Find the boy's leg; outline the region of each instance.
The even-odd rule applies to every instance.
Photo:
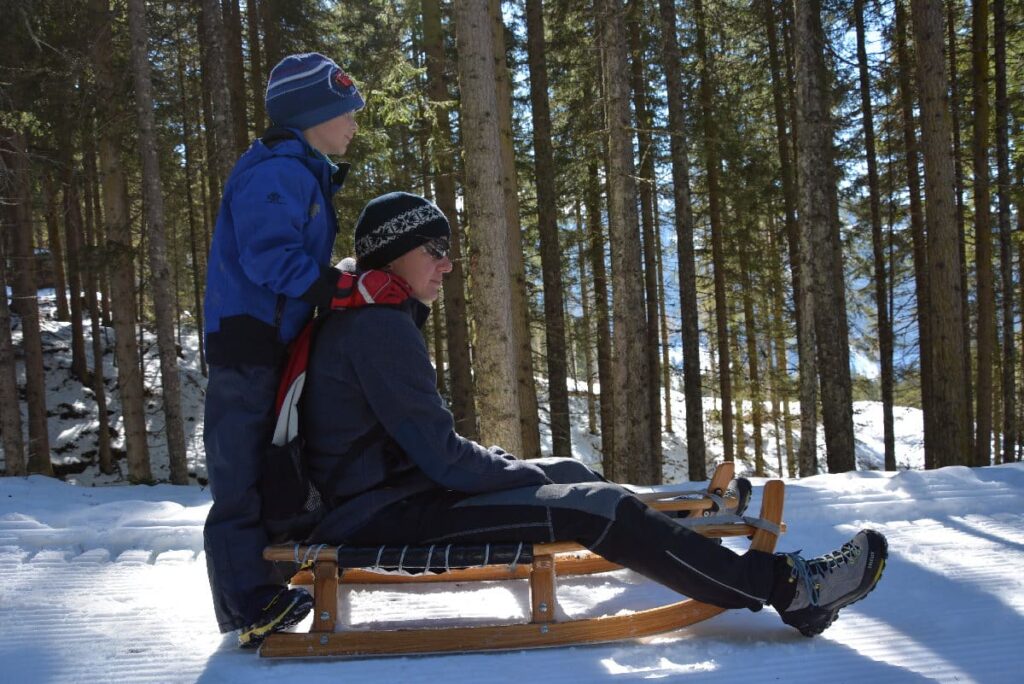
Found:
[[[246,627],[256,619],[259,612],[281,588],[280,578],[272,564],[262,559],[262,551],[268,540],[260,519],[261,502],[258,492],[261,459],[272,437],[278,374],[275,368],[259,366],[229,367],[211,366],[206,398],[204,439],[208,474],[213,503],[207,518],[204,533],[208,572],[217,620],[222,633]]]

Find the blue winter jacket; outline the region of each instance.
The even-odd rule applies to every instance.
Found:
[[[400,307],[374,306],[344,311],[331,311],[316,336],[308,365],[299,416],[310,475],[330,510],[309,539],[342,539],[372,518],[381,509],[419,492],[437,489],[476,493],[551,483],[543,471],[534,464],[516,459],[495,447],[488,449],[455,433],[453,418],[436,389],[436,377],[419,326],[425,321],[430,309],[412,298]]]
[[[330,300],[339,272],[329,266],[338,226],[331,198],[343,183],[349,165],[335,166],[306,142],[300,131],[293,129],[273,129],[255,141],[237,162],[225,186],[209,256],[205,302],[206,355],[210,363],[221,365],[259,364],[276,366],[282,359],[287,343],[294,339],[310,317],[315,306]]]

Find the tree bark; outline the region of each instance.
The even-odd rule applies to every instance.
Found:
[[[478,334],[475,363],[476,395],[480,418],[480,434],[485,443],[499,444],[512,453],[522,456],[538,455],[524,453],[517,395],[508,389],[517,386],[516,359],[510,292],[512,285],[509,274],[508,233],[504,191],[492,181],[503,176],[497,94],[494,84],[494,51],[490,17],[487,6],[473,0],[457,0],[454,5],[457,30],[458,64],[462,109],[462,125],[466,178],[466,209],[472,230],[471,269],[474,286],[474,299],[471,310]]]
[[[225,33],[219,0],[202,0],[201,23],[202,42],[205,48],[205,61],[203,65],[211,92],[217,95],[211,97],[211,116],[212,130],[208,131],[213,141],[213,154],[209,162],[221,185],[226,181],[234,162],[233,151],[236,145],[232,125],[232,99],[220,95],[229,91],[226,61]]]
[[[683,97],[687,94],[682,83],[680,47],[677,38],[677,20],[674,0],[659,0],[662,35],[662,52],[668,98],[670,148],[673,184],[674,220],[676,235],[679,281],[684,393],[686,413],[686,432],[688,476],[691,481],[702,481],[707,479],[699,335],[693,216],[691,211],[689,168]]]
[[[249,141],[246,100],[244,63],[242,49],[241,14],[239,0],[220,0],[222,5],[222,24],[225,39],[224,43],[225,71],[230,101],[230,109],[231,117],[230,126],[233,136],[235,154],[241,154],[248,147]],[[262,81],[252,81],[253,88],[258,92],[264,92]]]
[[[855,470],[852,410],[852,399],[842,263],[839,245],[840,237],[834,214],[836,199],[835,170],[831,154],[833,129],[828,105],[827,72],[824,60],[825,39],[821,24],[819,0],[796,3],[794,34],[797,73],[799,190],[801,226],[806,239],[803,267],[813,274],[814,321],[827,460],[830,473]]]
[[[9,208],[12,240],[12,259],[15,265],[12,292],[16,312],[21,316],[23,349],[26,380],[26,400],[28,416],[28,438],[27,472],[53,476],[47,427],[47,411],[43,356],[37,296],[37,286],[31,215],[31,180],[28,162],[28,139],[24,133],[0,129],[0,156],[13,180],[14,205]]]
[[[22,476],[27,474],[22,422],[17,383],[15,353],[11,332],[12,328],[11,312],[8,304],[7,289],[8,282],[7,273],[12,254],[8,251],[8,236],[14,237],[14,232],[17,228],[14,204],[7,206],[7,216],[0,217],[4,222],[4,230],[0,237],[0,297],[0,433],[2,433],[5,465],[3,474],[9,476]]]
[[[637,196],[630,124],[628,67],[621,0],[604,0],[601,7],[603,12],[602,50],[605,84],[606,118],[608,125],[609,162],[608,166],[609,228],[612,257],[614,336],[615,433],[616,437],[613,473],[605,473],[611,480],[659,483],[662,475],[660,462],[655,461],[650,445],[650,407],[646,388],[650,371],[646,352],[645,317],[642,264],[638,237],[640,232],[637,210]]]
[[[864,132],[867,163],[871,228],[874,269],[876,317],[879,341],[881,395],[883,412],[884,468],[891,471],[896,469],[893,406],[894,379],[893,356],[893,334],[888,307],[887,277],[885,263],[885,250],[882,232],[881,203],[876,152],[872,102],[865,39],[864,0],[855,0],[854,7],[856,23],[859,76],[861,96],[862,128]]]
[[[170,480],[172,484],[188,484],[188,473],[181,402],[180,379],[174,335],[174,296],[171,290],[166,246],[162,186],[157,151],[148,47],[148,33],[145,21],[145,9],[143,0],[129,0],[128,9],[131,40],[132,66],[139,134],[144,201],[149,241],[149,257],[159,354]]]
[[[974,113],[973,121],[974,221],[977,288],[977,400],[975,448],[971,465],[989,465],[991,460],[993,415],[993,356],[996,337],[995,324],[995,304],[992,242],[990,221],[989,140],[990,111],[988,90],[989,78],[988,0],[974,0],[972,4],[972,58]]]
[[[67,266],[67,282],[69,293],[72,350],[71,375],[88,385],[88,377],[85,347],[82,302],[82,283],[80,261],[80,248],[82,236],[82,217],[80,204],[77,192],[72,189],[78,183],[73,165],[71,136],[65,131],[66,136],[61,140],[62,190],[62,208]],[[69,121],[62,125],[70,125]]]
[[[699,98],[705,139],[709,221],[711,225],[712,261],[714,272],[714,290],[716,333],[718,338],[719,368],[719,380],[722,403],[721,417],[724,459],[728,461],[734,459],[732,399],[732,385],[726,288],[724,241],[721,204],[719,140],[714,108],[712,74],[714,70],[712,56],[707,45],[703,0],[695,0],[693,4],[696,29],[696,39],[695,48],[701,63],[700,74]]]
[[[751,418],[754,443],[755,465],[754,472],[755,476],[762,476],[766,474],[765,468],[763,434],[763,401],[757,340],[757,328],[754,315],[754,289],[750,272],[750,257],[748,250],[752,240],[747,240],[745,245],[739,245],[740,257],[741,287],[743,303],[744,323],[750,382],[750,397],[752,404]]]
[[[443,34],[439,0],[423,0],[424,45],[426,53],[427,93],[435,108],[434,155],[434,185],[438,207],[448,217],[452,232],[450,256],[453,268],[446,278],[444,289],[445,324],[448,342],[448,358],[451,387],[452,408],[456,429],[460,434],[472,439],[478,438],[477,420],[470,355],[470,341],[465,291],[465,262],[462,251],[462,230],[456,205],[455,166],[452,149],[452,132],[448,108],[439,104],[451,100],[447,87]]]
[[[45,217],[47,228],[48,247],[54,271],[55,285],[55,303],[57,320],[64,321],[70,321],[71,317],[68,301],[68,290],[64,254],[63,240],[60,235],[56,192],[51,174],[45,173],[43,179],[43,198],[45,205]]]
[[[1003,439],[1002,463],[1013,462],[1017,431],[1016,416],[1016,391],[1015,376],[1016,350],[1014,338],[1014,308],[1013,251],[1010,218],[1011,191],[1008,132],[1009,120],[1009,105],[1007,93],[1006,56],[1006,13],[1004,0],[993,0],[994,38],[996,138],[998,198],[999,202],[998,216],[1000,243],[1000,273],[1002,297],[1002,348],[1003,356],[1002,369]]]
[[[947,82],[943,60],[943,19],[940,7],[929,0],[912,0],[912,20],[915,39],[925,176],[926,222],[928,233],[929,289],[933,320],[932,336],[934,369],[932,387],[934,400],[930,417],[926,413],[925,420],[931,423],[934,437],[934,456],[926,461],[926,466],[937,467],[966,463],[968,456],[968,424],[963,382],[966,372],[963,351],[963,313],[961,295],[961,269],[955,213],[953,154],[949,144],[952,134],[949,115]]]
[[[502,17],[500,0],[489,0],[489,12],[491,20],[494,79],[497,91],[501,170],[501,185],[504,195],[504,209],[506,214],[508,270],[511,278],[512,333],[517,382],[516,388],[522,439],[522,456],[528,458],[540,456],[539,412],[533,365],[532,338],[523,252],[512,124],[512,90],[505,48],[505,28]]]
[[[594,349],[592,332],[593,326],[593,319],[591,303],[591,292],[592,286],[588,282],[586,256],[584,246],[587,239],[580,203],[578,198],[575,203],[575,211],[577,238],[577,255],[580,290],[580,303],[582,311],[582,318],[580,325],[582,332],[580,344],[583,348],[584,354],[585,373],[587,386],[587,399],[588,433],[592,435],[598,434],[597,402],[595,400],[593,387]]]
[[[264,85],[265,83],[262,44],[260,33],[260,4],[266,0],[246,0],[247,38],[247,43],[249,50],[249,68],[252,100],[253,126],[256,135],[260,135],[266,126],[265,119]]]
[[[895,30],[898,82],[910,216],[918,326],[918,344],[922,409],[926,416],[932,414],[931,406],[932,400],[931,380],[934,369],[932,357],[931,316],[929,293],[927,255],[927,240],[921,194],[919,168],[919,157],[914,114],[914,98],[911,80],[912,66],[907,45],[907,16],[903,0],[895,0]],[[924,423],[924,437],[926,464],[934,450],[934,437],[931,424],[927,419]]]
[[[656,244],[654,210],[655,149],[652,143],[653,116],[649,110],[644,63],[644,42],[641,37],[640,26],[646,22],[643,0],[629,0],[626,19],[630,61],[630,87],[633,95],[639,156],[639,173],[637,185],[640,203],[640,225],[643,242],[642,254],[646,311],[646,350],[649,373],[646,389],[649,405],[651,458],[660,463],[662,459],[662,426],[660,385],[661,367],[659,350],[660,328]]]
[[[179,33],[179,47],[177,55],[178,82],[181,100],[182,147],[184,152],[185,198],[187,209],[189,251],[191,259],[193,302],[201,374],[207,378],[208,372],[205,354],[205,346],[202,274],[205,270],[198,245],[198,231],[193,192],[193,162],[192,155],[193,145],[191,116],[194,109],[190,107],[187,95],[185,76],[185,64],[183,56],[183,47],[180,43],[181,36]]]
[[[613,463],[615,452],[615,385],[612,358],[611,321],[608,303],[608,284],[605,259],[605,240],[601,219],[601,207],[598,168],[596,161],[591,161],[588,165],[586,200],[590,262],[593,276],[595,311],[595,325],[597,332],[597,359],[600,396],[601,441],[603,472],[607,478],[614,467]]]
[[[553,452],[555,457],[571,457],[571,440],[566,363],[566,344],[561,253],[557,220],[557,195],[549,100],[542,0],[526,0],[526,16],[529,64],[531,110],[533,123],[534,163],[538,213],[538,227],[542,265],[551,429]]]
[[[115,357],[118,369],[118,382],[130,482],[151,482],[152,476],[147,438],[144,398],[139,351],[135,338],[136,334],[134,249],[132,245],[127,186],[121,159],[120,142],[124,117],[115,104],[123,100],[114,90],[113,83],[120,83],[113,66],[112,23],[107,0],[91,0],[96,26],[93,56],[96,74],[98,119],[106,123],[100,127],[98,147],[102,185],[106,241],[104,257],[110,280],[113,325],[115,333]]]
[[[949,82],[949,108],[952,119],[955,193],[956,201],[956,219],[960,265],[960,284],[962,319],[962,339],[964,362],[963,390],[966,398],[966,416],[968,428],[968,452],[965,457],[969,463],[975,454],[975,391],[972,373],[971,322],[971,310],[969,299],[971,288],[967,247],[965,214],[963,154],[961,139],[961,99],[959,81],[959,60],[957,46],[957,9],[965,3],[954,0],[946,0],[947,23]]]

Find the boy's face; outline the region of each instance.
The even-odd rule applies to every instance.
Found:
[[[356,112],[351,112],[330,119],[305,130],[304,134],[308,142],[315,148],[325,154],[341,156],[345,154],[351,141],[358,129],[358,125],[355,119]]]

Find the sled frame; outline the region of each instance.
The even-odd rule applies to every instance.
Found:
[[[279,632],[268,635],[258,651],[262,657],[329,657],[352,658],[441,653],[528,649],[608,642],[650,636],[683,628],[717,615],[726,609],[689,599],[628,614],[562,621],[555,621],[557,577],[603,572],[621,567],[574,543],[533,544],[533,562],[515,567],[493,565],[419,575],[387,574],[361,569],[339,569],[335,548],[318,549],[310,571],[301,572],[292,579],[292,584],[311,584],[314,600],[313,619],[309,632]],[[531,611],[528,622],[484,626],[381,629],[336,631],[340,584],[380,584],[522,579],[529,581]],[[751,539],[750,549],[772,553],[783,529],[784,483],[774,479],[764,485],[759,518],[739,518],[732,515],[708,516],[692,529],[708,537],[746,536]],[[713,499],[675,499],[675,493],[663,488],[659,493],[648,492],[641,496],[657,509],[711,511]],[[311,549],[291,544],[267,546],[263,557],[272,561],[292,561]],[[733,474],[733,464],[728,461],[717,468],[707,490],[721,501]],[[658,499],[668,491],[669,500]]]

